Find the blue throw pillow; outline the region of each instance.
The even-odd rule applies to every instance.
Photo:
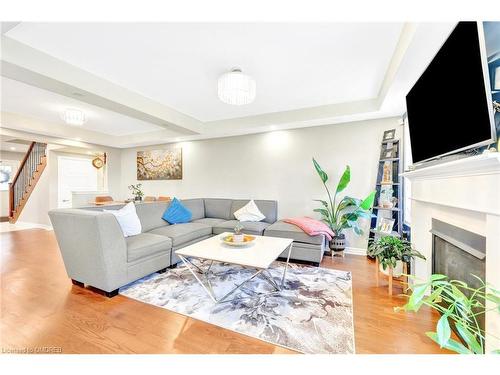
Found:
[[[162,218],[171,224],[187,223],[191,221],[192,215],[191,211],[184,206],[177,198],[174,198],[164,213]]]

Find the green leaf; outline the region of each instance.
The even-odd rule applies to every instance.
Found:
[[[441,317],[438,322],[436,327],[436,331],[438,343],[442,349],[448,342],[448,341],[451,337],[451,331],[448,319],[449,313],[444,313]]]
[[[452,339],[449,339],[447,343],[444,347],[444,348],[457,353],[462,354],[473,354],[470,350],[460,343]],[[439,344],[437,336],[438,335],[434,332],[426,332],[426,335],[430,338],[435,342]]]
[[[338,193],[342,191],[346,188],[350,181],[350,167],[348,166],[346,166],[346,168],[337,186],[337,190],[335,191]]]
[[[320,200],[316,199],[312,201],[316,201],[322,203],[323,206],[327,208],[328,208],[328,202],[327,202],[323,200]]]
[[[470,330],[465,327],[462,323],[458,322],[456,322],[455,326],[460,336],[466,343],[469,346],[470,350],[477,354],[483,354],[483,349],[482,347],[477,340],[474,334],[470,332]]]
[[[433,281],[446,279],[447,277],[446,275],[438,274],[432,274],[430,280]]]
[[[364,210],[370,210],[372,207],[374,202],[375,196],[375,191],[371,193],[361,202],[360,207],[361,208]]]
[[[322,169],[315,159],[313,157],[313,163],[315,168],[323,183],[326,183],[328,179],[328,176]]]
[[[407,304],[408,309],[411,311],[411,310],[416,311],[421,307],[425,293],[429,285],[430,284],[420,284],[415,286],[409,300]]]

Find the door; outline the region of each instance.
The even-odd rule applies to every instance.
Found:
[[[58,208],[68,208],[72,207],[72,191],[98,191],[98,171],[92,164],[90,158],[78,157],[58,156]]]

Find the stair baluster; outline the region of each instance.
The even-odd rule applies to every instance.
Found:
[[[37,142],[32,142],[13,180],[9,185],[9,202],[10,206],[9,213],[9,222],[14,223],[16,222],[18,218],[46,165],[46,144]]]

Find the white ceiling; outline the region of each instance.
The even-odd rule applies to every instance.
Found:
[[[256,23],[252,24],[226,23],[22,23],[7,32],[7,36],[126,88],[134,91],[204,122],[317,106],[376,98],[402,29],[403,23]],[[224,104],[217,98],[216,85],[218,76],[236,65],[257,80],[257,97],[254,103],[240,107]]]
[[[74,127],[67,125],[69,130],[77,128],[84,129],[114,136],[124,136],[153,131],[162,129],[158,126],[123,115],[64,96],[17,81],[3,77],[1,77],[1,93],[2,101],[1,103],[2,111],[22,114],[52,123],[66,125],[60,116],[66,108],[73,108],[81,110],[86,114],[88,121],[82,126]]]
[[[14,131],[115,147],[129,147],[330,124],[401,115],[405,109],[405,96],[454,27],[454,23],[422,23],[418,24],[384,23],[259,23],[23,23],[3,25],[1,94],[2,127]],[[241,107],[227,105],[218,100],[216,89],[218,76],[236,65],[257,80],[257,97],[254,103]],[[90,120],[82,127],[66,126],[60,117],[61,112],[68,107],[82,109]],[[84,93],[79,97],[74,96],[75,92]]]

